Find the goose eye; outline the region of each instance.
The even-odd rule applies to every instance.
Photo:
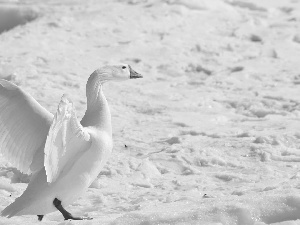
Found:
[[[122,69],[126,69],[126,66],[122,66]]]

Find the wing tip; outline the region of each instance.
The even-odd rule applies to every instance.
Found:
[[[51,172],[50,164],[49,166],[46,162],[48,161],[46,160],[45,159],[45,163],[44,165],[46,173],[47,183],[49,184],[55,182],[56,178],[57,177],[54,177],[52,170]]]
[[[58,106],[58,113],[61,114],[63,112],[68,112],[72,111],[73,107],[73,103],[70,99],[66,94],[62,94],[64,95],[61,98],[61,100]]]
[[[72,100],[69,98],[67,94],[63,94],[61,98],[61,102],[62,102],[66,104],[70,103],[73,104]]]
[[[11,82],[4,79],[0,79],[0,87],[2,87],[6,89],[7,90],[16,90],[20,88],[15,84]]]

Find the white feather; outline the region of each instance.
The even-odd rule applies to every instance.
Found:
[[[68,162],[72,161],[73,158],[80,152],[86,151],[91,144],[87,142],[90,140],[90,136],[85,128],[81,126],[76,116],[75,110],[72,103],[64,95],[62,98],[49,131],[44,150],[45,155],[44,164],[47,176],[47,182],[51,183],[55,181]],[[77,126],[72,125],[77,123]],[[84,135],[77,135],[82,134]]]
[[[34,156],[40,148],[44,144],[46,136],[50,127],[53,115],[46,110],[28,94],[24,92],[18,87],[12,83],[4,80],[0,80],[0,153],[11,162],[11,164],[24,173],[28,174],[32,173],[30,166],[33,160]]]

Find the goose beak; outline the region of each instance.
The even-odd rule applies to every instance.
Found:
[[[135,71],[129,66],[130,74],[130,79],[142,78],[143,76]]]

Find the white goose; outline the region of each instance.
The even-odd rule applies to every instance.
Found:
[[[85,192],[101,170],[112,150],[112,140],[111,117],[108,104],[102,90],[103,83],[112,80],[124,80],[132,78],[141,78],[142,76],[136,72],[127,64],[114,66],[106,66],[98,69],[90,75],[86,85],[87,105],[86,112],[80,123],[77,118],[72,102],[63,96],[54,117],[32,97],[14,84],[4,80],[0,80],[0,153],[22,172],[28,174],[33,174],[25,192],[2,211],[1,215],[8,217],[24,215],[37,215],[40,221],[45,214],[58,210],[62,213],[65,219],[91,219],[87,217],[74,217],[63,208],[76,200],[81,194]]]

